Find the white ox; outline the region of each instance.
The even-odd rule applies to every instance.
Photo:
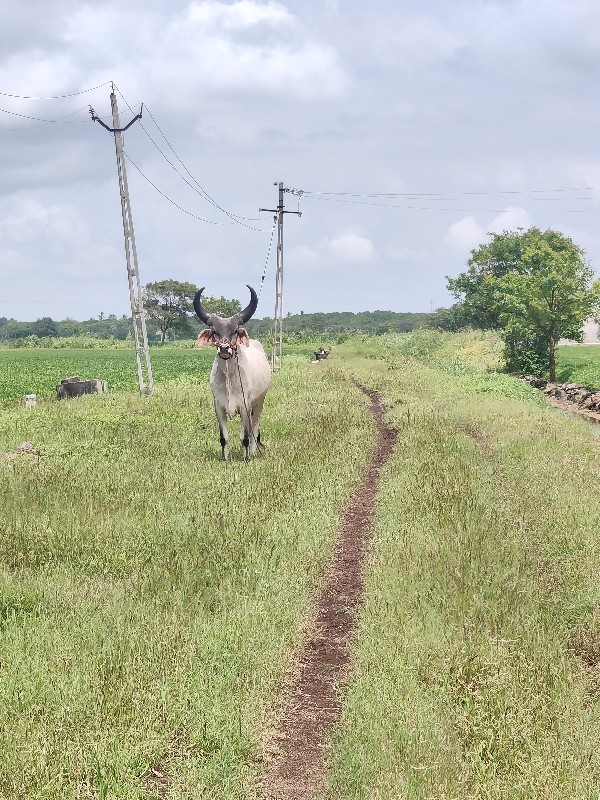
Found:
[[[210,386],[213,394],[215,410],[220,430],[220,440],[223,458],[228,460],[228,439],[227,421],[239,414],[241,418],[241,442],[247,459],[255,455],[260,439],[260,419],[266,394],[271,380],[271,368],[262,345],[259,341],[249,338],[245,329],[240,327],[252,317],[258,304],[258,298],[253,288],[248,286],[251,296],[250,304],[240,313],[228,318],[208,313],[202,306],[200,298],[204,288],[200,289],[194,297],[193,305],[197,315],[209,328],[199,334],[196,343],[196,347],[211,344],[218,348],[210,376]]]

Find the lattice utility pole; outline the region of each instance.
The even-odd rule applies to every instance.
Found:
[[[259,211],[272,211],[277,215],[278,229],[276,284],[276,295],[273,334],[271,356],[271,367],[273,372],[281,368],[282,360],[283,320],[282,295],[283,287],[283,224],[284,214],[291,213],[301,216],[301,211],[284,211],[283,192],[292,192],[301,196],[302,191],[286,188],[282,181],[273,185],[278,186],[279,200],[277,209],[259,209]]]
[[[150,395],[153,391],[153,380],[145,317],[138,265],[133,223],[126,171],[123,138],[123,132],[142,117],[142,109],[125,127],[121,127],[114,85],[110,96],[112,112],[113,125],[112,129],[96,116],[94,110],[90,107],[91,119],[100,123],[105,129],[114,134],[122,213],[126,259],[135,347],[139,389],[142,394]]]

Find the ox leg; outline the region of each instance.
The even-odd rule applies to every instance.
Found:
[[[250,417],[245,411],[241,413],[241,429],[240,434],[241,444],[244,450],[245,458],[247,461],[252,454],[252,418],[250,414]]]
[[[228,460],[229,451],[228,444],[229,436],[227,426],[227,415],[226,410],[215,403],[215,412],[217,417],[220,433],[220,440],[222,451],[222,456],[224,460]]]
[[[251,426],[250,449],[250,456],[254,456],[258,445],[260,445],[260,419],[264,403],[264,397],[256,402],[252,410]]]

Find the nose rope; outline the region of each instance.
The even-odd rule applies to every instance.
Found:
[[[213,343],[219,352],[222,347],[228,347],[232,352],[232,356],[230,357],[237,356],[237,351],[238,345],[232,343],[230,339],[226,337],[224,337]],[[220,351],[218,355],[222,358]]]
[[[227,417],[230,413],[230,407],[231,385],[231,380],[229,372],[229,359],[227,359],[225,366],[226,385],[227,399]]]

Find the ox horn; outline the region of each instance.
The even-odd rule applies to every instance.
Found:
[[[193,301],[193,306],[196,313],[199,318],[206,324],[208,324],[209,314],[203,307],[200,299],[205,287],[202,287],[196,294]]]
[[[247,288],[250,290],[251,298],[249,305],[245,309],[240,312],[239,317],[240,324],[244,324],[246,322],[252,317],[256,310],[258,303],[258,299],[257,295],[255,291],[251,286],[247,285]]]

